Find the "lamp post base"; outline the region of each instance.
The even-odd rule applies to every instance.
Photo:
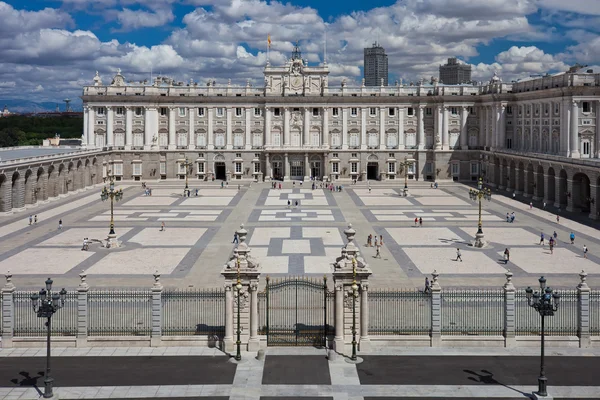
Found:
[[[352,364],[359,364],[363,362],[364,360],[360,357],[356,357],[355,361],[354,359],[353,361],[351,357],[346,357],[345,360],[345,362]]]
[[[475,239],[473,243],[473,247],[480,248],[487,246],[487,242],[484,239],[484,234],[479,232],[475,235]]]
[[[403,197],[407,197],[409,196],[409,192],[408,188],[404,188],[403,191]]]
[[[117,235],[115,234],[109,234],[106,240],[106,248],[120,248],[122,243],[117,239]]]

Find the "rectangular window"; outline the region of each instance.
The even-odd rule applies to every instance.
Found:
[[[166,175],[166,162],[160,162],[160,175]]]
[[[351,153],[351,157],[353,158],[357,158],[358,157],[358,153]]]
[[[450,107],[451,116],[452,115],[457,115],[458,113],[458,108],[456,107]]]
[[[355,107],[351,108],[351,115],[352,117],[356,117],[357,115],[357,109],[358,108]]]
[[[335,116],[339,116],[339,108],[332,108],[332,115]]]
[[[254,109],[254,116],[259,117],[261,116],[261,109],[257,107],[255,108]]]
[[[118,176],[122,176],[122,163],[117,163],[113,164],[113,175]]]
[[[451,166],[451,172],[453,176],[458,176],[459,174],[459,164],[457,163],[452,163]]]
[[[471,163],[471,175],[479,175],[479,164],[477,163]]]
[[[369,108],[369,115],[372,116],[376,116],[377,114],[377,109],[373,107]]]
[[[255,162],[257,163],[254,163],[254,173],[260,173],[261,171],[260,167],[260,163],[259,162]]]
[[[426,109],[425,107],[425,113],[427,116],[431,116],[432,114],[432,109],[431,107],[427,107]]]
[[[339,154],[337,153],[332,153],[332,158],[339,158]]]
[[[356,162],[352,162],[351,165],[351,172],[353,173],[357,173],[358,171],[358,163]]]
[[[142,163],[138,162],[134,163],[133,164],[133,175],[136,176],[141,176],[142,174]]]
[[[319,108],[314,108],[313,107],[312,112],[313,117],[318,117],[319,115]]]
[[[216,107],[216,116],[218,117],[222,117],[224,114],[224,109],[222,107],[218,107],[217,109]]]
[[[395,108],[391,107],[388,110],[388,115],[393,117],[394,115],[395,117]]]
[[[274,108],[273,111],[273,115],[276,116],[280,116],[280,108]]]
[[[124,108],[122,107],[117,107],[116,110],[116,115],[118,115],[122,116],[124,113]]]
[[[105,115],[105,108],[103,107],[98,107],[97,110],[97,114],[100,115]]]
[[[242,171],[242,163],[240,162],[236,162],[235,165],[235,172],[237,173],[241,173]]]
[[[161,107],[160,110],[160,115],[163,116],[167,116],[168,114],[168,109],[164,107]]]
[[[388,163],[388,173],[395,173],[396,169],[395,168],[396,164],[394,163]]]
[[[201,107],[202,108],[198,108],[198,116],[200,117],[204,117],[205,113],[205,109]]]
[[[425,173],[429,173],[429,174],[433,172],[433,163],[429,162],[428,161],[425,165]]]
[[[582,109],[583,113],[589,113],[591,111],[591,107],[590,102],[586,101],[585,101],[583,102],[582,103]]]
[[[242,108],[238,107],[236,108],[235,109],[235,116],[237,117],[241,117],[243,113],[242,112]]]
[[[205,170],[205,164],[203,162],[199,162],[198,164],[197,162],[197,170],[198,174],[204,174]]]
[[[512,106],[507,106],[506,108],[506,112],[508,115],[512,115]]]
[[[179,106],[178,111],[180,117],[185,117],[186,115],[186,109],[184,107],[180,107]]]
[[[414,114],[414,108],[410,107],[407,110],[408,117],[409,116],[413,116]]]
[[[333,164],[332,162],[332,173],[339,173],[339,164],[338,162],[334,162]]]
[[[469,114],[472,115],[476,115],[476,111],[475,107],[469,107]]]
[[[142,112],[142,107],[136,107],[135,110],[135,115],[137,116],[141,116],[143,111]]]

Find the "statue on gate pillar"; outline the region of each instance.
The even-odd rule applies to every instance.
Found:
[[[355,259],[357,268],[362,269],[369,268],[365,260],[360,254],[358,247],[354,243],[356,232],[352,227],[352,224],[350,223],[344,233],[347,239],[347,244],[342,248],[341,252],[341,256],[337,258],[334,264],[335,271],[341,270],[345,270],[347,269],[352,270],[353,266],[353,259]]]

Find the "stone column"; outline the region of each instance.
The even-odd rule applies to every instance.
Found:
[[[586,282],[587,274],[583,269],[580,274],[580,282],[577,287],[578,297],[578,316],[579,348],[587,348],[591,347],[590,322],[590,289]]]
[[[260,346],[260,341],[258,335],[259,316],[258,311],[258,280],[249,283],[250,297],[250,335],[247,350],[251,352],[255,352],[259,350]]]
[[[432,297],[431,302],[431,347],[440,347],[441,345],[441,287],[439,284],[438,279],[439,275],[436,270],[432,273],[431,292]]]
[[[444,105],[443,110],[442,131],[441,139],[442,141],[442,150],[449,150],[449,135],[448,131],[449,125],[449,114],[448,107]]]
[[[304,127],[302,145],[305,147],[310,145],[310,115],[311,109],[308,107],[304,107],[304,116],[303,129]]]
[[[506,116],[506,107],[504,104],[500,106],[499,125],[499,141],[498,146],[501,150],[506,148],[506,120],[505,122]]]
[[[386,149],[385,134],[386,136],[385,119],[385,114],[386,108],[380,106],[379,113],[379,149]]]
[[[361,109],[361,127],[360,134],[361,132],[360,141],[360,148],[363,149],[367,149],[367,126],[366,122],[367,116],[367,108],[363,107]]]
[[[330,108],[325,106],[322,110],[323,114],[322,131],[322,141],[321,146],[325,148],[329,148],[330,143],[329,142],[329,112]]]
[[[13,347],[14,323],[15,313],[13,296],[16,288],[12,282],[12,275],[9,270],[5,276],[6,280],[6,284],[2,289],[2,319],[1,323],[2,333],[2,348],[9,348]]]
[[[460,149],[465,150],[469,149],[468,142],[467,121],[469,113],[469,111],[468,107],[464,106],[461,109],[461,123],[460,144]]]
[[[290,143],[290,114],[289,109],[288,107],[284,107],[284,111],[283,132],[284,138],[283,142],[284,146],[289,147]]]
[[[154,283],[152,289],[152,319],[151,342],[151,347],[156,347],[160,346],[162,338],[162,293],[163,287],[160,281],[160,275],[157,270],[153,275],[154,279]]]
[[[107,106],[106,108],[107,116],[107,141],[106,146],[109,147],[113,147],[114,143],[114,135],[113,131],[114,125],[113,127],[114,121],[113,110],[111,106]]]
[[[41,176],[40,179],[39,186],[40,188],[38,196],[38,202],[47,203],[48,199],[48,175],[46,171],[44,171]]]
[[[560,208],[561,206],[560,200],[561,198],[561,180],[560,176],[556,175],[555,174],[554,180],[555,178],[555,198],[554,207],[556,208]]]
[[[574,202],[573,197],[574,199],[573,188],[573,180],[571,179],[567,179],[567,191],[570,195],[567,195],[567,203],[566,210],[570,212],[571,212],[575,211],[574,206]]]
[[[95,129],[95,111],[94,107],[88,107],[88,133],[87,144],[93,148],[97,147],[96,146]]]
[[[517,195],[519,195],[523,192],[520,190],[519,183],[519,177],[520,169],[517,167],[515,167],[515,178],[513,183],[514,185],[514,193]]]
[[[398,149],[400,150],[404,150],[405,148],[405,141],[404,120],[405,107],[400,107],[396,109],[396,110],[398,117]]]
[[[265,115],[265,119],[264,142],[265,146],[271,146],[271,111],[269,107],[265,107],[264,111]]]
[[[574,100],[571,105],[571,116],[570,139],[570,158],[580,158],[579,145],[579,134],[578,130],[579,126],[579,102]]]
[[[85,105],[83,108],[84,112],[84,117],[83,124],[84,132],[82,138],[82,147],[87,147],[89,138],[89,106]]]
[[[232,115],[233,109],[230,107],[226,107],[226,149],[233,149],[232,132]]]
[[[80,283],[77,289],[77,323],[76,346],[79,347],[87,347],[88,331],[88,296],[89,286],[86,280],[87,275],[85,271],[83,271],[79,274],[80,278]]]
[[[25,190],[24,177],[25,172],[21,171],[13,187],[12,192],[12,208],[16,211],[20,211],[24,209]],[[7,183],[8,184],[12,183],[9,180]]]
[[[533,188],[533,195],[532,200],[537,201],[542,200],[544,194],[540,193],[541,189],[538,184],[538,176],[539,174],[537,172],[533,172],[533,184],[532,182]]]
[[[126,110],[125,125],[125,150],[131,150],[133,143],[132,129],[133,127],[133,114],[132,107],[130,106],[126,106],[125,108]]]
[[[424,149],[425,147],[425,142],[424,121],[424,110],[425,106],[423,105],[419,105],[418,108],[418,133],[417,148],[420,149]]]
[[[245,111],[245,149],[247,150],[251,150],[253,145],[252,128],[251,122],[252,108],[246,106]]]
[[[265,175],[265,181],[270,181],[272,177],[272,167],[269,153],[265,153],[266,166]]]
[[[597,186],[593,184],[590,184],[590,196],[593,200],[594,198],[594,203],[590,203],[590,211],[589,218],[595,220],[599,218],[598,215],[598,203],[600,199],[596,198],[597,188]]]
[[[227,281],[224,286],[225,294],[225,307],[226,311],[225,324],[225,333],[224,337],[223,342],[224,351],[229,353],[233,350],[234,346],[234,317],[233,296],[232,289],[233,291],[232,283]]]
[[[505,175],[506,172],[503,164],[500,164],[499,167],[499,176],[500,178],[498,184],[498,190],[502,190],[504,189]]]
[[[524,175],[523,173],[524,179],[524,184],[523,191],[522,195],[527,198],[531,196],[529,193],[528,189],[530,184],[528,174],[527,166],[525,166]]]
[[[549,182],[551,178],[550,177],[548,174],[544,173],[543,177],[544,185],[543,202],[547,202],[546,203],[549,201]]]
[[[479,106],[479,130],[478,141],[477,145],[481,148],[485,147],[485,140],[486,136],[485,131],[486,133],[485,126],[485,120],[486,108],[485,106],[481,106],[480,108]]]
[[[284,181],[288,181],[290,178],[290,168],[289,157],[288,153],[284,153],[284,175],[283,179]]]
[[[509,270],[505,273],[506,279],[506,284],[503,286],[505,303],[504,310],[504,329],[505,347],[516,347],[516,307],[515,303],[516,297],[516,290],[512,282],[513,273]]]
[[[342,138],[342,149],[347,151],[349,142],[348,137],[348,110],[345,106],[343,109],[342,107],[342,135],[341,140]]]
[[[570,141],[569,137],[570,131],[570,122],[569,120],[571,111],[570,108],[569,100],[565,99],[559,103],[561,108],[560,135],[560,148],[559,153],[561,156],[568,157],[570,154]]]
[[[366,282],[361,284],[360,289],[360,337],[359,341],[360,347],[360,351],[367,351],[371,350],[371,346],[369,334],[369,317],[368,294],[368,290],[369,286],[368,282]]]
[[[214,134],[213,130],[214,118],[214,109],[211,107],[207,107],[207,137],[208,135],[207,142],[208,140],[207,146],[207,150],[214,150]]]
[[[191,107],[187,108],[187,109],[189,121],[188,138],[188,149],[195,149],[195,143],[196,145],[195,136],[195,117],[194,112],[196,108]]]
[[[306,182],[307,182],[310,180],[311,172],[309,160],[309,154],[307,153],[306,152],[304,156],[305,158],[304,164],[305,166],[305,175],[303,180]]]
[[[344,315],[343,311],[344,307],[344,297],[343,284],[339,283],[334,285],[335,295],[335,325],[334,350],[341,354],[344,350],[344,345],[345,341],[344,336]]]

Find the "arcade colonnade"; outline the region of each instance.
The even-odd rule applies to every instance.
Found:
[[[489,184],[502,190],[529,197],[534,201],[542,201],[558,209],[564,209],[570,212],[580,212],[586,214],[592,219],[600,219],[600,207],[598,203],[600,199],[600,166],[566,164],[556,161],[520,156],[496,156],[489,155],[484,164],[484,173]]]
[[[21,210],[37,204],[47,202],[50,198],[63,197],[72,192],[82,191],[86,188],[102,182],[106,174],[106,163],[98,157],[86,155],[82,157],[72,157],[67,160],[61,160],[25,165],[15,165],[4,168],[0,167],[0,212],[8,213],[14,210]]]

